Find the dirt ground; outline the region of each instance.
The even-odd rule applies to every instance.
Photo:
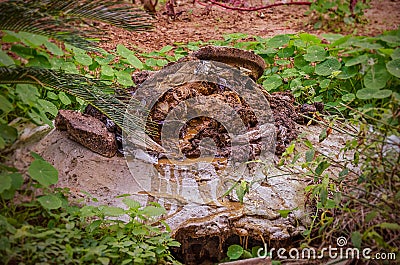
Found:
[[[176,12],[181,13],[174,21],[166,15],[165,4],[159,4],[154,24],[154,29],[146,32],[131,32],[108,26],[104,27],[109,39],[100,45],[107,50],[115,48],[117,44],[121,43],[130,48],[142,51],[150,51],[157,50],[166,45],[174,45],[174,43],[185,43],[197,41],[205,41],[215,39],[223,39],[223,35],[238,32],[265,37],[288,33],[306,32],[318,35],[327,31],[315,30],[311,22],[311,17],[304,14],[310,8],[306,5],[294,5],[280,6],[255,12],[235,11],[216,6],[211,6],[206,7],[188,0],[177,0]],[[370,9],[366,10],[365,15],[367,23],[349,27],[347,31],[338,32],[338,29],[331,29],[332,33],[353,33],[357,35],[365,35],[372,36],[380,34],[385,30],[397,29],[400,25],[400,0],[372,0]],[[259,6],[261,1],[255,0],[253,6]],[[266,3],[279,1],[262,1]]]

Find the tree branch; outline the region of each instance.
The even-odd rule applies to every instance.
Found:
[[[243,7],[235,7],[223,4],[214,0],[209,0],[205,2],[208,2],[213,5],[215,5],[228,9],[232,10],[245,11],[256,11],[264,9],[266,9],[278,6],[289,5],[310,5],[313,3],[311,2],[306,1],[298,2],[280,2],[263,6],[255,7],[251,7],[247,8]],[[196,2],[200,4],[200,5],[207,6],[207,4],[199,1],[194,0],[194,4]]]

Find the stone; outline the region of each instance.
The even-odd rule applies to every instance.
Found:
[[[70,110],[60,110],[55,120],[55,125],[57,129],[67,131],[70,138],[86,147],[94,152],[98,153],[106,157],[112,157],[116,154],[117,148],[117,144],[114,133],[109,132],[107,128],[100,120],[88,115],[84,115],[79,112]]]

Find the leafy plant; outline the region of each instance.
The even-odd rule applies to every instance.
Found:
[[[165,209],[156,204],[143,207],[138,202],[126,197],[122,200],[126,208],[102,205],[98,206],[86,205],[79,206],[68,201],[68,189],[52,188],[57,181],[57,171],[46,161],[37,154],[32,155],[36,158],[29,167],[28,171],[30,178],[25,185],[21,174],[12,168],[3,168],[0,175],[0,192],[2,206],[0,212],[0,258],[4,264],[24,263],[29,264],[46,263],[53,264],[57,263],[68,264],[157,264],[165,262],[177,263],[169,251],[169,247],[179,247],[179,243],[171,239],[168,226],[166,232],[156,225],[159,216],[165,213]],[[123,215],[127,221],[119,220]]]
[[[336,0],[332,0],[326,1],[318,0],[312,2],[309,10],[306,14],[314,13],[317,21],[314,25],[315,28],[322,28],[320,27],[330,28],[337,27],[337,24],[341,22],[347,24],[352,24],[362,22],[365,9],[369,8],[369,1],[362,1]]]

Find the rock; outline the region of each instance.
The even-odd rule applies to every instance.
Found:
[[[60,110],[55,120],[55,124],[56,128],[60,130],[64,130],[68,133],[70,138],[81,144],[94,152],[95,152],[107,157],[111,157],[115,155],[117,150],[117,145],[114,133],[109,132],[106,126],[99,120],[91,116],[85,115],[75,111],[67,110]]]

